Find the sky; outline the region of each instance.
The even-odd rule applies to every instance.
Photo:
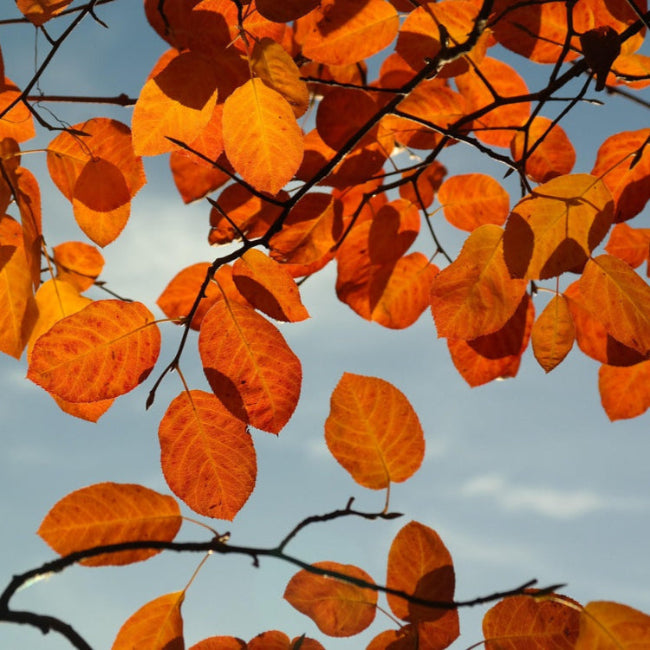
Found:
[[[373,511],[383,508],[384,494],[359,487],[329,454],[322,435],[331,393],[344,371],[383,378],[402,390],[418,413],[426,436],[426,457],[420,470],[406,483],[393,486],[390,508],[405,515],[389,522],[343,520],[306,528],[288,550],[308,562],[327,560],[359,565],[378,582],[385,582],[386,560],[392,537],[411,519],[438,531],[455,561],[458,599],[470,599],[538,578],[540,584],[569,583],[564,593],[580,601],[615,600],[650,613],[650,565],[647,561],[650,515],[648,414],[631,421],[610,423],[599,403],[596,364],[574,349],[567,360],[547,376],[527,351],[518,377],[471,390],[453,368],[444,341],[438,340],[429,312],[407,331],[390,331],[362,320],[335,298],[333,266],[306,282],[300,292],[312,319],[280,328],[303,365],[302,397],[293,418],[279,436],[253,431],[258,458],[257,489],[234,522],[213,522],[219,530],[229,530],[236,544],[273,546],[304,517],[340,508],[354,495],[357,508]],[[157,370],[143,386],[122,398],[96,425],[63,415],[46,393],[25,379],[26,362],[0,358],[0,520],[0,583],[53,558],[53,553],[34,533],[52,504],[73,490],[102,481],[138,483],[169,494],[160,470],[157,428],[168,402],[182,390],[176,376],[166,378],[150,411],[143,407]],[[392,623],[380,611],[370,631],[349,639],[329,639],[281,597],[294,568],[270,559],[255,569],[248,558],[212,556],[191,587],[183,607],[187,647],[211,635],[235,635],[247,640],[266,629],[279,629],[294,637],[306,632],[330,650],[356,650]],[[122,236],[104,250],[107,282],[112,289],[145,303],[160,317],[154,301],[179,269],[219,254],[206,243],[209,207],[202,202],[185,207],[176,193],[165,159],[145,161],[149,183],[134,200],[131,219]],[[109,648],[121,624],[138,608],[160,595],[183,589],[201,558],[164,554],[146,562],[121,568],[74,568],[23,590],[15,597],[14,607],[55,615],[71,623],[95,649]],[[141,3],[121,1],[97,9],[109,30],[89,21],[65,44],[40,84],[44,93],[137,94],[164,45],[145,23]],[[575,171],[589,172],[597,147],[611,131],[647,126],[647,114],[634,105],[618,103],[615,122],[601,107],[589,106],[564,124],[580,155]],[[73,220],[70,205],[47,180],[43,152],[22,158],[42,183],[44,226],[47,244],[84,239]],[[8,76],[21,86],[33,73],[35,44],[32,27],[0,24],[0,40]],[[59,650],[70,646],[60,638],[17,626],[0,625],[0,649]],[[492,170],[459,144],[442,159],[451,174]],[[461,611],[461,637],[451,648],[461,649],[481,640],[481,609]],[[182,367],[194,387],[206,389],[194,347],[190,346]],[[158,369],[171,359],[181,330],[167,323]],[[87,107],[49,105],[56,115],[73,124],[89,115]],[[457,251],[462,237],[441,222],[435,224],[444,242]],[[210,538],[198,525],[185,524],[180,538],[198,541]],[[130,109],[100,109],[93,115],[108,115],[129,123]],[[16,16],[13,5],[0,10],[0,19]],[[647,210],[635,225],[650,227]],[[44,147],[48,135],[29,147]],[[41,39],[36,57],[46,52]]]

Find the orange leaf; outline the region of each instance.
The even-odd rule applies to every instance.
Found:
[[[557,366],[564,359],[571,349],[575,338],[575,326],[565,297],[560,294],[553,297],[535,322],[532,329],[532,344],[535,357],[545,371],[549,372]]]
[[[646,146],[641,151],[650,135],[650,128],[634,131],[624,131],[611,136],[604,141],[598,151],[595,165],[591,173],[596,176],[602,176],[604,182],[610,191],[615,202],[615,222],[628,221],[642,210],[650,198],[650,147]],[[637,161],[636,155],[640,150],[642,155]]]
[[[376,591],[326,576],[319,575],[303,570],[292,577],[285,590],[284,597],[294,608],[311,618],[322,632],[330,636],[345,637],[358,634],[368,627],[374,619],[376,611],[377,595]],[[323,570],[334,571],[374,584],[372,578],[360,568],[352,565],[345,565],[333,562],[317,562],[313,566]]]
[[[483,224],[494,224],[500,226],[504,224],[508,216],[510,202],[508,194],[498,181],[487,175],[475,173],[452,176],[442,183],[438,192],[438,199],[443,208],[444,215],[448,222],[460,229],[471,232]]]
[[[109,483],[105,482],[83,488],[69,494],[58,502],[48,513],[39,527],[38,534],[54,550],[61,555],[105,545],[136,541],[172,541],[180,528],[182,520],[178,505],[172,497],[160,494],[141,485]],[[142,549],[100,555],[81,560],[80,563],[89,566],[122,565],[145,560],[161,551],[153,549]]]
[[[239,419],[259,429],[277,434],[289,420],[299,400],[302,375],[301,364],[277,328],[251,308],[243,306],[231,301],[218,301],[206,314],[199,334],[199,349],[206,376],[215,394],[229,411]]]
[[[601,363],[616,366],[630,366],[644,361],[646,357],[636,350],[625,345],[611,336],[595,314],[590,312],[580,291],[578,280],[565,289],[564,295],[567,299],[569,308],[574,322],[577,343],[583,353]]]
[[[611,231],[608,242],[605,249],[608,253],[622,259],[634,268],[638,267],[648,258],[650,249],[650,228],[633,228],[625,223],[617,223]]]
[[[198,4],[201,0],[165,0],[164,12],[160,12],[161,6],[158,0],[144,0],[144,8],[147,20],[160,37],[179,50],[187,49],[190,31],[190,20],[193,6]]]
[[[580,618],[580,634],[575,646],[575,650],[642,650],[650,645],[650,616],[640,611],[619,603],[602,601],[589,602],[585,607]]]
[[[650,353],[650,286],[626,263],[613,256],[602,255],[587,262],[584,272],[579,281],[580,292],[585,306],[605,327],[608,333],[617,340],[645,355]]]
[[[31,270],[25,253],[21,225],[8,215],[0,216],[0,351],[19,359],[26,345],[38,315],[33,290]]]
[[[255,453],[251,437],[244,423],[234,417],[214,395],[197,390],[183,393],[173,400],[162,419],[159,429],[159,437],[161,449],[161,464],[165,478],[172,491],[197,513],[216,518],[232,520],[243,506],[254,488],[257,470]]]
[[[418,178],[416,179],[417,194],[415,190],[413,181],[400,185],[399,190],[400,196],[410,201],[419,207],[428,207],[432,204],[436,193],[440,187],[444,177],[447,173],[447,169],[437,161],[436,161],[415,173],[411,172],[403,172],[402,178],[412,177]],[[422,202],[422,206],[420,206],[420,199]]]
[[[269,38],[265,38],[254,44],[251,59],[251,64],[253,72],[270,88],[278,92],[291,106],[295,116],[299,117],[305,113],[309,104],[309,92],[306,84],[300,77],[300,71],[293,59],[280,44]]]
[[[9,172],[14,189],[17,203],[20,212],[25,254],[29,263],[34,289],[40,284],[41,266],[41,249],[43,241],[42,230],[41,197],[38,183],[32,172],[22,167],[17,167],[13,173]]]
[[[455,338],[469,340],[497,331],[509,320],[519,305],[526,289],[526,280],[511,278],[503,258],[503,230],[496,225],[486,224],[473,231],[466,241],[457,259],[448,267],[442,270],[433,281],[431,297],[431,307],[439,337]]]
[[[170,154],[170,167],[175,184],[185,204],[201,198],[225,184],[229,179],[228,175],[216,167],[212,166],[193,154],[182,149],[177,149]],[[225,163],[225,157],[221,156],[221,161]]]
[[[370,259],[373,264],[381,264],[395,262],[407,251],[416,239],[420,229],[420,216],[417,207],[405,199],[397,199],[380,207],[371,223],[368,238],[368,250]]]
[[[424,600],[448,602],[453,600],[455,585],[454,569],[451,556],[438,534],[434,530],[416,521],[412,521],[400,529],[393,541],[389,553],[386,585],[392,589],[396,589]],[[398,618],[411,622],[434,621],[443,617],[447,610],[410,603],[392,594],[386,594],[390,608]]]
[[[310,29],[305,36],[303,44],[303,55],[315,61],[332,65],[341,65],[357,63],[387,47],[397,35],[399,24],[399,18],[395,9],[386,0],[323,0],[310,17]]]
[[[92,286],[104,267],[104,259],[97,248],[83,242],[65,242],[53,248],[54,262],[56,266],[58,279],[70,283],[81,293]]]
[[[211,265],[206,262],[191,265],[182,270],[171,280],[158,299],[156,303],[168,318],[181,322],[189,314]],[[205,315],[215,302],[221,299],[222,294],[217,284],[210,282],[207,286],[203,297],[191,322],[191,329],[199,330],[203,319]],[[230,267],[220,267],[218,272],[229,273],[221,270]]]
[[[2,118],[0,118],[0,139],[11,138],[18,142],[22,142],[30,139],[35,136],[35,132],[32,115],[25,102],[19,101],[7,112],[7,108],[20,98],[21,93],[17,86],[8,78],[0,76],[0,114],[2,114]]]
[[[538,187],[515,206],[506,224],[503,243],[506,263],[512,275],[517,278],[544,279],[555,277],[566,271],[580,271],[593,250],[602,240],[607,233],[613,221],[613,204],[610,193],[603,182],[593,176],[585,174],[577,174],[558,177]]]
[[[319,5],[319,0],[257,0],[257,6],[258,10],[263,16],[272,21],[284,23],[294,20],[308,13]]]
[[[270,240],[271,252],[272,257],[278,261],[293,264],[309,264],[319,261],[330,253],[342,234],[343,228],[340,202],[328,194],[313,192],[306,195],[293,207],[283,224],[281,231],[274,235]]]
[[[49,144],[47,159],[49,173],[60,191],[73,205],[75,219],[86,235],[101,247],[113,241],[122,231],[130,215],[130,201],[146,181],[141,158],[134,154],[130,129],[120,122],[106,118],[95,118],[72,127],[88,135],[80,136],[63,132]]]
[[[514,377],[518,373],[522,355],[528,344],[534,319],[534,308],[529,296],[525,294],[517,310],[501,329],[496,332],[467,341],[459,339],[448,339],[448,347],[455,367],[471,387],[482,385],[496,379]]]
[[[388,630],[380,634],[371,641],[366,650],[443,650],[452,644],[460,635],[458,611],[454,610],[447,610],[437,621],[420,621],[414,624],[403,625],[399,630]]]
[[[467,100],[471,112],[491,107],[495,102],[491,89],[486,86],[485,80],[489,80],[492,89],[501,97],[527,95],[529,91],[524,81],[511,66],[497,59],[486,57],[480,64],[480,75],[472,68],[467,72],[455,78],[456,84],[460,92]],[[477,138],[486,144],[508,148],[515,133],[514,127],[521,127],[527,120],[530,113],[530,102],[524,101],[497,106],[473,122],[473,126]]]
[[[536,182],[543,183],[548,181],[555,177],[570,173],[575,163],[576,156],[574,147],[563,129],[557,123],[551,127],[551,120],[540,116],[536,116],[526,132],[518,131],[512,140],[510,146],[512,154],[514,160],[519,161],[526,155],[526,163],[525,168],[526,174]]]
[[[424,437],[418,417],[405,396],[391,384],[381,379],[345,373],[331,395],[330,412],[325,424],[325,438],[329,449],[336,459],[352,476],[357,483],[372,489],[385,489],[392,482],[403,482],[412,476],[419,468],[424,456]]]
[[[210,121],[217,99],[217,70],[209,59],[195,52],[187,51],[172,56],[164,55],[164,65],[154,68],[155,74],[145,83],[134,108],[132,120],[134,150],[139,155],[151,156],[170,151],[178,147],[168,139],[173,138],[188,144],[195,140],[202,130]]]
[[[91,303],[79,312],[65,318],[57,323],[34,344],[27,377],[57,397],[73,402],[93,402],[118,396],[130,391],[147,378],[156,362],[160,349],[160,333],[151,314],[143,304],[136,302],[130,303],[117,300],[104,300]]]
[[[16,0],[17,7],[30,22],[37,27],[39,27],[66,8],[73,0]]]
[[[578,636],[580,624],[580,612],[571,600],[567,604],[547,599],[537,599],[531,596],[515,596],[499,602],[486,613],[483,619],[483,632],[486,650],[546,650],[550,648],[557,650],[573,650]]]
[[[167,594],[147,603],[128,619],[121,628],[112,646],[112,650],[183,650],[184,646],[183,633],[183,622],[181,614],[181,606],[184,599],[185,591]]]
[[[303,137],[291,107],[283,96],[267,86],[259,79],[254,78],[242,85],[226,99],[223,116],[223,128],[225,152],[236,171],[249,183],[258,190],[277,194],[295,174],[303,158]]]
[[[213,636],[205,639],[191,646],[188,650],[247,650],[247,644],[242,640],[238,638],[229,636]]]
[[[210,244],[223,244],[241,238],[241,234],[250,239],[264,235],[272,224],[283,214],[283,208],[254,196],[248,189],[237,183],[228,186],[220,193],[217,203],[222,211],[220,211],[213,207],[210,214],[211,231],[209,237]],[[281,201],[289,196],[282,192],[278,197]],[[221,212],[227,214],[229,219],[225,218]]]
[[[602,365],[599,370],[599,390],[603,407],[611,421],[633,418],[643,414],[650,406],[650,361],[644,361],[625,367],[620,366]]]
[[[268,315],[276,320],[290,322],[298,322],[310,317],[301,301],[298,287],[293,279],[285,269],[277,262],[260,251],[253,249],[249,249],[233,264],[233,280],[238,289],[251,305]]]
[[[287,634],[277,630],[270,630],[262,633],[251,639],[246,647],[249,650],[299,650],[324,650],[323,646],[318,642],[304,636],[298,637],[291,640]]]

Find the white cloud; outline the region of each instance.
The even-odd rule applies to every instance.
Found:
[[[631,499],[619,499],[603,496],[591,490],[579,489],[559,489],[541,485],[529,486],[514,483],[499,474],[486,474],[467,481],[460,489],[460,494],[464,497],[481,497],[493,499],[503,510],[532,512],[556,519],[567,519],[605,510],[616,510],[645,509],[648,505],[642,501]]]

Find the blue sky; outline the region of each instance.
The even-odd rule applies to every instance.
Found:
[[[459,598],[472,598],[538,578],[542,584],[569,582],[566,593],[579,601],[614,600],[650,612],[650,566],[647,561],[650,515],[648,416],[611,424],[602,410],[597,391],[597,365],[577,351],[547,377],[528,351],[517,378],[470,390],[458,376],[427,312],[407,331],[390,331],[361,320],[334,297],[334,267],[307,281],[301,293],[312,319],[280,328],[304,365],[302,398],[293,419],[279,437],[254,431],[259,469],[257,489],[235,522],[216,526],[231,531],[234,544],[273,545],[302,518],[342,507],[351,495],[360,509],[380,510],[385,496],[357,486],[327,452],[322,433],[332,391],[344,371],[384,378],[404,392],[419,415],[426,435],[427,453],[421,470],[407,483],[393,487],[391,509],[406,513],[401,521],[377,522],[340,521],[307,529],[288,550],[307,561],[331,560],[359,565],[379,582],[385,581],[386,559],[392,538],[412,518],[437,530],[455,559]],[[181,390],[176,376],[166,379],[151,410],[143,408],[150,383],[122,398],[96,426],[61,414],[49,396],[25,380],[25,361],[0,360],[0,417],[3,452],[0,459],[0,582],[52,558],[52,551],[34,534],[47,510],[68,492],[99,481],[136,482],[169,494],[160,470],[156,427],[168,403]],[[121,238],[104,251],[107,262],[104,278],[114,290],[154,307],[155,300],[174,274],[188,264],[213,258],[216,252],[206,245],[208,205],[184,206],[173,187],[166,160],[145,161],[149,182],[134,201],[131,220]],[[187,646],[210,635],[235,635],[247,639],[267,629],[281,629],[293,637],[305,632],[331,649],[356,650],[392,623],[379,612],[371,632],[346,640],[330,640],[280,598],[294,569],[270,559],[254,570],[248,559],[212,557],[190,590],[184,607]],[[162,594],[183,589],[200,557],[168,555],[125,568],[91,569],[75,568],[22,591],[13,606],[59,616],[69,622],[96,648],[109,648],[119,627],[138,607]],[[89,21],[65,45],[41,83],[44,93],[136,94],[164,46],[144,21],[141,3],[121,1],[97,10],[110,27],[107,31]],[[565,125],[580,154],[575,171],[590,171],[597,145],[612,131],[647,126],[647,113],[636,107],[619,103],[615,113],[590,105]],[[44,227],[48,244],[82,239],[67,203],[45,178],[44,154],[37,153],[22,160],[42,180]],[[33,71],[34,29],[0,26],[0,40],[8,76],[21,85]],[[56,636],[0,625],[0,648],[60,649],[70,647]],[[129,123],[131,110],[52,105],[57,115],[72,123],[92,115],[110,115]],[[494,171],[459,144],[443,160],[451,172]],[[452,647],[465,648],[481,639],[480,618],[485,609],[461,612],[461,637]],[[181,330],[164,324],[160,367],[171,358]],[[194,387],[206,387],[192,346],[182,366]],[[449,227],[439,224],[442,239],[455,251],[462,239]],[[183,539],[207,539],[200,528],[185,525]],[[637,225],[649,227],[647,208]],[[1,11],[0,19],[15,15],[13,7]]]

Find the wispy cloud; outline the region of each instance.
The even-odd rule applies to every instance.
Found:
[[[620,499],[601,495],[589,489],[561,489],[540,485],[524,485],[515,483],[498,474],[486,474],[467,481],[461,488],[461,495],[465,497],[490,498],[505,510],[533,512],[556,519],[566,519],[586,515],[605,510],[633,510],[646,509],[648,503],[635,499]]]

